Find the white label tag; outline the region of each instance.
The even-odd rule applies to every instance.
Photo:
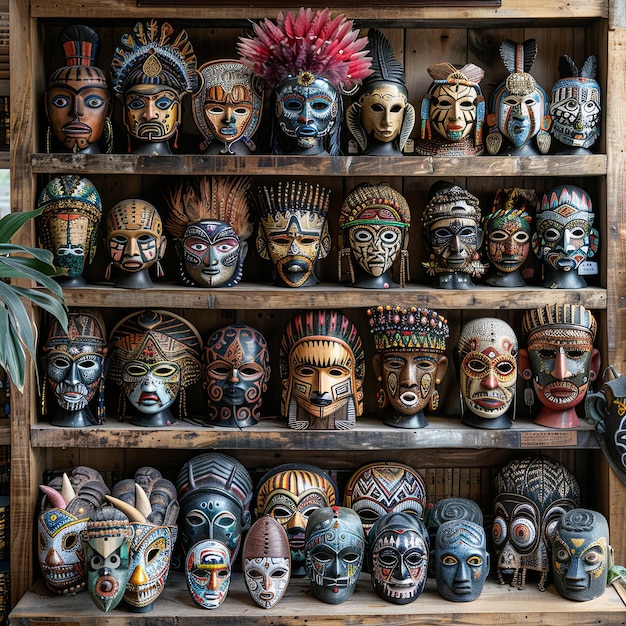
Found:
[[[585,261],[580,264],[578,271],[578,275],[598,275],[598,263],[594,261]]]

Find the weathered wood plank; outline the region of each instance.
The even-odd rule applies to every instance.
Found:
[[[220,449],[311,450],[387,450],[433,448],[469,448],[542,449],[575,447],[594,449],[598,448],[597,438],[592,428],[585,423],[573,430],[558,431],[539,426],[526,420],[517,420],[510,429],[499,430],[477,429],[461,425],[460,420],[442,417],[430,417],[428,426],[418,430],[400,429],[386,426],[374,418],[363,417],[357,419],[357,425],[352,429],[344,431],[294,430],[289,428],[283,419],[266,418],[253,427],[240,430],[178,421],[172,426],[157,428],[138,428],[126,422],[110,419],[103,425],[78,429],[56,427],[44,422],[37,423],[31,429],[31,442],[34,447],[121,448],[195,449],[210,448]]]
[[[382,300],[391,301],[398,306],[423,306],[443,311],[459,309],[516,310],[536,307],[565,300],[572,303],[582,304],[591,309],[606,309],[607,294],[604,289],[595,287],[573,290],[528,287],[513,289],[501,289],[477,284],[472,290],[444,290],[412,283],[403,288],[389,289],[382,294],[370,290],[332,284],[322,284],[300,289],[279,288],[267,284],[249,283],[240,283],[234,287],[209,289],[184,287],[172,284],[157,283],[152,289],[141,291],[141,305],[148,307],[187,309],[235,309],[248,310],[271,309],[295,309],[336,307],[340,301],[342,308],[366,308]],[[70,307],[126,307],[134,292],[123,289],[101,286],[89,286],[84,288],[64,290],[66,301]]]
[[[456,25],[478,20],[520,20],[528,24],[531,20],[601,18],[608,17],[608,0],[589,0],[585,2],[573,2],[562,0],[546,3],[542,0],[528,0],[523,3],[512,0],[503,0],[501,8],[466,6],[460,6],[448,11],[444,15],[441,8],[433,7],[420,8],[387,2],[373,6],[356,4],[333,7],[335,13],[343,13],[354,19],[376,21],[399,21],[405,23],[415,20],[441,23],[444,18]],[[88,4],[80,0],[65,0],[57,3],[46,0],[36,0],[31,3],[31,14],[36,17],[65,17],[69,15],[80,15],[82,19],[99,18],[109,18],[113,15],[130,19],[154,17],[156,9],[148,7],[138,7],[135,0],[105,0]],[[298,11],[299,3],[256,6],[234,2],[231,6],[183,7],[177,4],[158,8],[159,17],[173,19],[220,19],[243,20],[275,16],[289,8]]]
[[[569,176],[601,176],[607,173],[607,155],[575,156],[577,155],[510,157],[491,156],[443,158],[408,155],[378,159],[374,156],[354,156],[315,156],[315,172],[317,176],[362,176],[366,177],[413,176],[450,177],[462,172],[466,176]],[[311,162],[309,157],[282,155],[238,156],[230,155],[178,155],[154,157],[129,154],[92,155],[50,154],[37,153],[32,156],[32,168],[34,173],[59,174],[74,173],[78,174],[153,175],[250,175],[311,176]]]
[[[401,605],[386,603],[374,591],[368,574],[362,574],[354,594],[341,605],[328,604],[315,599],[308,579],[291,579],[285,595],[277,605],[269,609],[261,609],[250,599],[241,574],[234,574],[225,602],[217,609],[209,612],[196,606],[191,599],[181,574],[172,572],[165,589],[150,613],[131,613],[121,606],[109,613],[99,611],[85,592],[69,597],[52,597],[41,582],[37,583],[12,612],[11,626],[42,626],[49,623],[49,610],[53,605],[55,618],[66,625],[83,624],[91,626],[189,626],[217,619],[221,626],[256,624],[260,626],[300,626],[307,624],[379,626],[431,625],[435,623],[452,623],[456,625],[549,624],[553,626],[572,624],[587,626],[602,624],[623,624],[624,604],[614,589],[608,588],[602,597],[586,602],[573,602],[560,597],[552,585],[544,592],[538,591],[535,580],[530,574],[523,590],[488,580],[479,599],[466,603],[449,603],[438,594],[434,579],[428,580],[425,589],[416,603]]]

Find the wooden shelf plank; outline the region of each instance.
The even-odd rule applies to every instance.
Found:
[[[416,306],[432,308],[442,311],[465,308],[497,310],[526,309],[567,301],[572,304],[581,304],[592,310],[601,310],[607,307],[607,290],[597,287],[589,287],[582,289],[552,289],[540,287],[529,287],[509,289],[478,285],[470,290],[445,290],[411,283],[404,288],[381,290],[364,289],[332,284],[324,284],[298,289],[285,288],[256,283],[242,283],[230,288],[201,288],[180,286],[167,283],[156,283],[154,287],[146,290],[130,290],[101,285],[92,285],[78,289],[65,289],[64,293],[67,304],[72,307],[87,307],[126,308],[132,301],[138,307],[150,307],[184,309],[237,309],[241,310],[276,309],[336,308],[340,302],[342,308],[365,308],[389,301],[398,306]]]
[[[363,626],[378,626],[382,624],[404,625],[465,624],[497,625],[518,623],[529,624],[575,624],[579,626],[603,624],[622,624],[626,607],[613,588],[609,587],[601,597],[587,602],[576,602],[560,597],[551,584],[545,592],[538,591],[534,578],[529,574],[525,589],[521,590],[488,579],[479,599],[466,603],[450,603],[438,594],[434,580],[428,580],[425,590],[415,602],[404,605],[391,604],[381,599],[373,589],[368,574],[362,574],[354,594],[344,603],[335,606],[315,599],[307,579],[292,579],[283,598],[275,607],[268,609],[259,608],[248,595],[241,574],[234,575],[225,601],[219,608],[209,611],[196,606],[191,599],[181,574],[172,571],[162,594],[149,613],[131,613],[123,605],[107,613],[98,610],[85,591],[73,596],[53,596],[39,580],[21,600],[10,614],[11,626],[32,626],[48,621],[51,614],[57,622],[74,626],[190,626],[215,620],[222,626],[253,624],[257,626],[300,626],[304,624],[336,626],[358,623]]]
[[[603,154],[587,156],[559,155],[515,157],[492,156],[443,158],[416,156],[388,156],[384,160],[369,156],[315,156],[315,176],[381,176],[424,176],[428,177],[457,176],[461,170],[464,176],[485,177],[544,176],[604,176],[607,170],[607,156]],[[35,173],[64,174],[70,173],[87,174],[197,175],[254,175],[311,176],[311,158],[303,156],[275,155],[240,156],[230,155],[190,155],[152,156],[128,154],[101,154],[97,155],[51,154],[35,153],[32,158],[32,168]]]
[[[511,0],[502,0],[501,7],[478,7],[460,2],[454,7],[444,13],[450,24],[465,27],[470,23],[487,20],[507,23],[512,20],[521,21],[528,26],[537,20],[592,19],[608,17],[608,3],[604,0],[588,0],[584,2],[572,2],[568,0],[557,0],[547,3],[542,0],[527,0],[522,3]],[[70,15],[80,15],[82,19],[95,18],[109,18],[122,15],[128,20],[154,17],[155,7],[137,5],[136,0],[104,0],[100,2],[86,4],[81,0],[65,0],[61,3],[44,0],[36,0],[31,3],[31,13],[33,17],[64,18]],[[256,5],[249,3],[230,2],[222,5],[190,6],[175,4],[158,7],[158,17],[181,20],[187,18],[211,20],[217,19],[242,20],[276,16],[280,10],[291,9],[297,11],[300,5],[295,2],[277,3],[274,7],[265,2]],[[384,0],[376,5],[385,12],[378,11],[376,23],[400,21],[408,26],[412,21],[442,23],[442,9],[435,6],[420,7],[405,3],[395,3],[390,0]],[[372,6],[366,3],[361,4],[348,2],[341,6],[333,4],[333,14],[345,13],[350,19],[372,20]]]
[[[583,423],[578,428],[570,430],[549,429],[525,420],[517,420],[510,429],[498,430],[475,429],[464,425],[456,418],[434,416],[428,418],[429,426],[414,430],[396,428],[384,425],[379,419],[363,417],[357,419],[356,427],[349,430],[290,430],[285,420],[268,418],[260,421],[257,425],[241,430],[210,425],[204,426],[188,422],[177,422],[171,426],[156,428],[137,427],[110,417],[103,425],[78,429],[58,427],[42,422],[31,426],[31,443],[33,447],[54,448],[121,448],[267,450],[324,451],[427,449],[477,449],[488,448],[537,450],[551,448],[599,449],[596,435],[591,425]]]

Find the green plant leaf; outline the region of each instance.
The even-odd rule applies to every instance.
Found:
[[[0,258],[1,260],[4,256],[22,254],[27,254],[53,267],[54,255],[50,250],[42,248],[33,248],[10,243],[0,243]]]
[[[60,299],[63,300],[63,291],[59,283],[52,278],[38,270],[30,266],[32,264],[26,263],[22,263],[23,259],[18,257],[7,259],[0,259],[0,265],[3,260],[5,263],[5,267],[10,268],[15,272],[11,277],[30,278],[47,289]]]
[[[31,300],[32,302],[52,315],[57,319],[66,333],[68,321],[65,303],[45,292],[40,290],[33,290],[16,286],[13,287],[17,294],[24,298]]]
[[[8,333],[15,335],[19,339],[34,360],[35,358],[35,337],[32,322],[24,304],[18,295],[19,289],[12,285],[8,285],[0,280],[0,298],[4,303],[9,315],[9,324]]]
[[[11,238],[18,232],[20,228],[30,220],[42,213],[43,208],[22,212],[13,212],[3,216],[0,220],[0,243],[9,243]]]
[[[24,349],[21,343],[14,333],[10,332],[11,325],[9,313],[6,307],[0,305],[0,364],[5,370],[14,384],[22,393],[24,386],[26,358]]]

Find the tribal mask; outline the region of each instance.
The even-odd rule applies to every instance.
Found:
[[[352,428],[363,409],[363,385],[365,365],[363,346],[356,327],[341,313],[334,311],[313,311],[296,316],[287,326],[282,337],[279,356],[280,373],[283,385],[281,402],[282,414],[289,418],[289,427],[297,429],[347,429]]]
[[[438,591],[445,599],[458,602],[465,602],[472,601],[479,597],[481,593],[490,568],[490,556],[487,550],[487,542],[484,528],[480,525],[468,520],[451,520],[443,523],[437,530],[433,558]]]
[[[291,572],[291,563],[289,542],[285,529],[276,519],[266,514],[259,518],[251,527],[244,542],[242,550],[242,559],[245,584],[250,595],[256,604],[263,608],[267,609],[276,605],[284,595],[288,585]]]
[[[261,257],[272,261],[276,270],[276,285],[294,287],[308,286],[320,282],[315,274],[315,266],[317,261],[326,257],[331,249],[331,240],[328,229],[327,218],[330,190],[318,186],[291,180],[291,182],[279,183],[274,187],[265,187],[260,190],[258,206],[260,213],[260,222],[256,241],[257,249]]]
[[[343,501],[345,506],[354,510],[360,518],[367,538],[374,523],[385,514],[392,512],[402,512],[411,514],[420,519],[424,517],[427,496],[425,483],[421,475],[409,465],[389,461],[370,463],[360,468],[352,474],[345,488]]]
[[[231,557],[229,549],[221,541],[210,539],[205,539],[194,544],[186,554],[185,575],[189,592],[194,602],[201,607],[207,609],[218,608],[225,600],[231,582]]]
[[[539,589],[544,591],[551,564],[551,550],[550,543],[560,518],[568,511],[579,506],[580,492],[576,479],[564,466],[547,457],[528,457],[512,461],[502,468],[495,478],[495,515],[492,532],[497,558],[498,580],[504,584],[504,577],[511,577],[511,585],[524,589],[527,570],[540,572]]]
[[[595,79],[597,70],[597,58],[592,55],[587,58],[580,70],[568,55],[562,55],[559,60],[559,69],[560,79],[553,85],[551,93],[550,112],[552,121],[551,132],[556,139],[566,146],[586,149],[594,144],[600,133],[601,109],[601,99],[600,86]]]
[[[195,123],[204,138],[199,148],[210,153],[235,154],[254,152],[257,148],[252,138],[258,129],[263,108],[264,92],[261,79],[242,63],[236,60],[227,59],[212,61],[204,64],[197,70],[200,81],[199,89],[192,95],[192,104]]]
[[[215,331],[209,338],[204,349],[204,380],[203,385],[209,399],[210,421],[221,426],[247,427],[256,424],[259,420],[263,394],[266,390],[270,374],[269,355],[266,341],[262,334],[250,326],[239,324],[233,324]]]
[[[464,414],[463,421],[468,424],[485,428],[508,428],[515,416],[511,410],[515,397],[517,374],[518,341],[511,326],[499,318],[478,318],[465,324],[458,341],[458,350],[460,389],[466,407],[472,415]]]
[[[533,388],[542,408],[534,420],[539,424],[556,428],[571,428],[580,425],[575,409],[584,399],[589,389],[589,383],[597,378],[600,367],[600,353],[593,346],[597,328],[597,323],[592,313],[580,305],[546,305],[545,307],[525,312],[522,324],[522,331],[527,337],[528,350],[520,350],[520,371],[523,378],[533,382]]]
[[[78,153],[100,153],[99,140],[105,136],[108,153],[112,149],[111,123],[108,117],[111,107],[111,98],[105,73],[94,65],[100,42],[98,35],[92,28],[84,25],[77,25],[64,28],[58,39],[66,60],[65,65],[54,71],[47,84],[45,96],[45,106],[52,133],[64,151]],[[47,152],[55,151],[49,145]]]
[[[363,564],[365,553],[365,537],[359,516],[351,509],[340,506],[317,508],[311,515],[306,531],[305,546],[306,569],[315,597],[330,604],[339,604],[349,599],[354,592]]]
[[[434,311],[417,307],[406,308],[387,306],[367,309],[370,320],[370,328],[377,353],[373,356],[373,366],[379,385],[377,398],[379,407],[384,410],[389,406],[390,410],[384,420],[385,424],[406,428],[419,428],[427,425],[424,410],[428,404],[433,409],[437,408],[439,395],[436,386],[443,378],[447,370],[448,360],[444,353],[449,332],[447,320]]]
[[[277,520],[286,531],[291,553],[292,576],[301,577],[305,575],[304,539],[309,517],[318,508],[335,506],[337,502],[337,487],[330,477],[318,467],[306,464],[284,464],[275,468],[262,477],[258,484],[255,503],[257,517],[268,515]]]
[[[609,528],[606,518],[599,512],[578,508],[567,512],[559,519],[552,541],[552,568],[555,588],[562,596],[571,600],[587,601],[603,595],[607,585],[608,575],[613,563],[612,548],[609,543]]]
[[[427,579],[429,555],[429,543],[428,534],[423,522],[417,516],[402,512],[391,512],[382,516],[371,528],[368,539],[368,563],[373,585],[379,596],[391,603],[401,605],[408,604],[414,601],[421,595]]]
[[[43,210],[38,220],[39,234],[43,246],[53,253],[55,267],[67,270],[67,276],[57,279],[65,286],[80,286],[85,284],[82,275],[86,264],[92,262],[96,253],[98,236],[102,214],[102,203],[99,193],[90,180],[76,175],[67,175],[53,178],[42,191],[36,207]]]

